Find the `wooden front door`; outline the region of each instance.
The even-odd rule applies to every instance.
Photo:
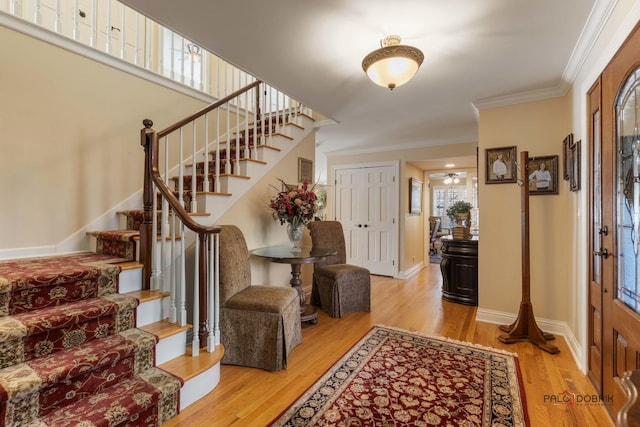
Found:
[[[589,95],[591,132],[590,157],[592,161],[590,186],[591,204],[590,208],[591,220],[590,242],[591,258],[589,311],[590,317],[589,342],[590,346],[589,373],[614,416],[627,399],[619,381],[626,370],[640,369],[640,26],[636,28],[606,68]]]

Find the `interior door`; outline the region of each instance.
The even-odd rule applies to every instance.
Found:
[[[365,267],[373,274],[392,276],[397,274],[396,250],[398,237],[396,216],[397,208],[397,186],[396,182],[397,168],[391,165],[377,166],[340,168],[335,170],[335,219],[341,222],[344,228],[348,263]]]
[[[602,235],[600,251],[595,246],[593,253],[601,259],[602,273],[601,279],[602,313],[602,385],[601,392],[610,403],[609,408],[613,416],[617,413],[626,400],[626,395],[621,386],[621,378],[626,370],[640,369],[640,135],[640,31],[638,26],[614,57],[601,76],[602,92],[601,114],[602,124],[602,147],[600,161],[601,169]]]

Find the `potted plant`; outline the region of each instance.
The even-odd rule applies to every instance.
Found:
[[[470,213],[472,208],[472,204],[465,201],[459,200],[454,203],[447,208],[446,211],[447,216],[457,224],[467,227],[469,226]]]

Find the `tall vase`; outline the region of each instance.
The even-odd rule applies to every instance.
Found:
[[[303,236],[304,224],[298,223],[294,224],[288,223],[287,226],[287,234],[289,239],[293,246],[292,248],[292,252],[300,252],[301,250],[299,246],[301,240]]]

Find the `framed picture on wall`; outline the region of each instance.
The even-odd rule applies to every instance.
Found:
[[[573,134],[568,134],[563,141],[563,180],[570,180],[570,172],[572,167],[571,152],[571,148],[573,144]]]
[[[509,146],[511,147],[490,148],[485,150],[485,162],[486,176],[485,183],[487,184],[506,183],[516,183],[516,146]]]
[[[301,183],[305,181],[311,184],[313,183],[313,164],[312,160],[302,158],[298,158],[298,182]]]
[[[409,183],[409,213],[412,215],[420,215],[422,212],[422,181],[412,177]]]
[[[558,194],[558,155],[549,155],[551,156],[531,157],[528,159],[527,170],[529,182],[529,195]]]
[[[574,192],[580,190],[580,162],[581,140],[579,140],[574,142],[571,146],[570,151],[570,170],[569,177],[570,191]]]

